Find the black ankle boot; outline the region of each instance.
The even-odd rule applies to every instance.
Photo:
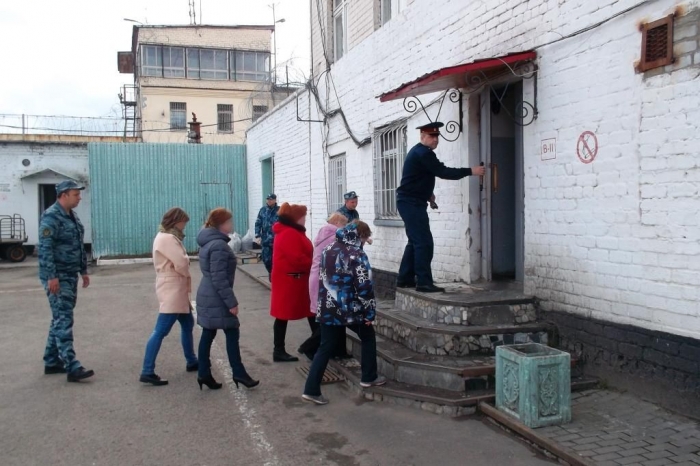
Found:
[[[222,386],[222,383],[215,382],[217,381],[213,378],[214,377],[210,375],[206,377],[199,377],[198,376],[197,381],[199,385],[201,391],[202,390],[202,386],[205,385],[210,389],[214,390],[221,389],[223,385]]]
[[[259,380],[255,380],[250,377],[249,375],[245,375],[247,376],[243,378],[239,378],[233,377],[233,381],[238,389],[239,383],[243,385],[247,388],[249,389],[255,387],[260,384]]]
[[[276,362],[294,362],[299,360],[298,358],[289,354],[283,349],[275,349],[273,352],[273,361]]]

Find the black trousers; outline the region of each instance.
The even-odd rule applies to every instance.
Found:
[[[397,208],[404,223],[408,241],[400,265],[397,283],[401,285],[411,285],[415,283],[420,286],[433,285],[433,279],[431,269],[431,263],[433,258],[434,244],[429,222],[426,202],[397,200]]]

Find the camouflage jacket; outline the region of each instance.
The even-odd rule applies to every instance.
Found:
[[[344,205],[338,209],[337,212],[343,214],[347,219],[349,224],[355,220],[359,220],[359,214],[357,210],[351,210],[349,209]]]
[[[270,207],[266,205],[261,208],[258,214],[255,224],[255,238],[261,238],[261,245],[265,247],[272,247],[274,235],[273,236],[272,225],[278,221],[278,216],[279,206],[277,205]]]
[[[356,225],[352,224],[336,232],[336,241],[328,246],[323,252],[319,278],[319,291],[317,309],[317,319],[321,324],[341,326],[345,325],[362,324],[366,321],[374,321],[376,312],[376,304],[373,286],[371,268],[366,254],[361,247],[361,241],[357,234]]]
[[[70,214],[65,211],[58,202],[47,209],[41,216],[39,231],[39,245],[38,249],[39,261],[39,275],[41,280],[51,280],[63,274],[69,275],[74,274],[87,274],[87,256],[84,246],[84,227],[74,211]]]

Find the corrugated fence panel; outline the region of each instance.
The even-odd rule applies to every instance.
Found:
[[[88,145],[91,186],[91,209],[94,258],[150,255],[153,241],[163,214],[171,207],[178,206],[184,209],[191,218],[186,230],[185,246],[189,252],[197,251],[196,236],[210,210],[216,207],[225,207],[233,211],[236,231],[242,236],[248,231],[246,166],[245,145],[157,144],[92,143]]]

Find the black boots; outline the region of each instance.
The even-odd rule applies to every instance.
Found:
[[[168,385],[169,382],[165,379],[163,379],[157,375],[156,374],[153,374],[149,375],[141,375],[139,379],[139,381],[143,383],[147,383],[156,386],[161,386]]]
[[[287,353],[285,349],[285,340],[288,320],[275,319],[273,326],[274,337],[274,341],[273,362],[294,362],[299,360],[298,358]]]
[[[81,366],[76,370],[67,374],[67,382],[79,382],[90,377],[94,376],[94,370],[88,370]]]
[[[233,380],[236,386],[236,388],[239,388],[239,383],[243,385],[247,388],[249,389],[255,387],[260,384],[259,380],[255,380],[253,379],[248,375],[247,374],[245,378],[239,378],[233,377]]]
[[[205,385],[210,389],[215,390],[221,389],[223,385],[222,383],[218,383],[213,377],[214,376],[209,375],[208,377],[199,377],[198,376],[197,381],[199,385],[201,391],[202,390],[202,386]]]

